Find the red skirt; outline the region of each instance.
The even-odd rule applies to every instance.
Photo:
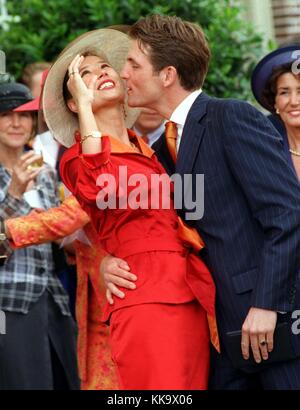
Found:
[[[178,304],[148,303],[122,308],[113,312],[110,320],[112,358],[116,365],[121,389],[138,390],[202,390],[207,388],[209,369],[209,359],[210,343],[206,312],[196,300],[188,303]]]

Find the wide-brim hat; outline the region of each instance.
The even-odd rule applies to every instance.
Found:
[[[36,97],[35,99],[19,106],[12,111],[19,112],[37,111],[40,109],[40,97]]]
[[[0,85],[0,112],[4,112],[11,111],[27,102],[32,101],[33,97],[30,90],[24,85],[19,83],[4,83]]]
[[[252,74],[251,81],[251,85],[253,94],[256,99],[262,106],[268,110],[271,110],[267,102],[263,97],[263,93],[268,81],[272,74],[274,69],[280,66],[298,61],[298,69],[300,69],[300,44],[280,48],[270,53],[260,60],[256,66]]]
[[[60,54],[50,69],[45,82],[42,95],[42,103],[45,120],[53,136],[63,145],[67,147],[71,146],[74,142],[74,132],[79,129],[78,119],[76,115],[69,110],[64,100],[63,93],[63,82],[70,63],[77,54],[81,54],[89,50],[95,51],[106,56],[111,65],[119,74],[124,64],[130,47],[130,41],[127,35],[115,29],[98,29],[86,33],[82,35],[69,44]],[[126,101],[124,102],[126,127],[131,128],[135,121],[139,113],[139,109],[129,108]]]

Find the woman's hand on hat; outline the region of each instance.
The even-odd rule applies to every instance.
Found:
[[[20,199],[28,188],[28,186],[36,177],[39,173],[43,167],[36,168],[31,165],[35,163],[40,160],[41,156],[36,154],[34,151],[29,151],[21,156],[17,163],[15,165],[12,170],[12,175],[11,182],[8,189],[8,193],[15,198]]]
[[[96,75],[91,77],[87,83],[84,82],[79,72],[80,66],[84,59],[84,57],[77,54],[70,64],[68,69],[69,75],[69,79],[67,83],[68,88],[72,96],[75,101],[77,106],[84,106],[91,105],[94,100],[94,87],[97,79]]]

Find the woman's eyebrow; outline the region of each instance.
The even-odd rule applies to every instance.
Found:
[[[92,64],[88,64],[84,66],[79,68],[79,72],[90,67],[91,66],[98,64],[106,63],[106,61],[104,60],[98,60],[97,62]]]

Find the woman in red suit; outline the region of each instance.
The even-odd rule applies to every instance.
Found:
[[[98,30],[97,49],[88,50],[88,43],[92,44],[95,38],[85,35],[66,48],[51,69],[47,78],[44,91],[44,114],[49,127],[61,142],[68,145],[73,144],[64,154],[61,164],[61,175],[67,187],[77,198],[90,217],[102,246],[109,253],[127,260],[132,272],[138,273],[137,289],[127,292],[126,298],[116,300],[113,305],[106,304],[103,320],[110,324],[112,357],[116,365],[121,389],[206,389],[209,369],[209,329],[214,343],[218,347],[214,310],[214,286],[208,270],[200,259],[185,246],[179,228],[179,221],[168,191],[162,182],[155,185],[153,175],[168,177],[151,149],[131,131],[127,129],[124,112],[131,116],[125,104],[125,90],[117,71],[125,60],[128,44],[127,35],[113,30]],[[50,103],[52,91],[60,105],[53,114]],[[72,142],[75,126],[79,129]]]

